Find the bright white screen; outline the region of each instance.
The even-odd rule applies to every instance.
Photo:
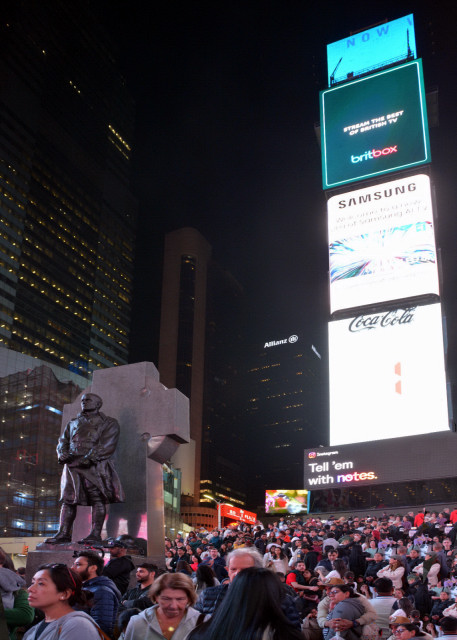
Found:
[[[449,429],[448,418],[441,313],[441,304],[432,305],[366,315],[329,323],[330,405],[330,446],[430,433]]]
[[[438,277],[429,176],[421,174],[342,194],[328,199],[330,285],[330,298],[331,312],[381,302],[401,299],[427,294],[439,294]]]

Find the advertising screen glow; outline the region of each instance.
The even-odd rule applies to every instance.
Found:
[[[417,175],[341,194],[328,199],[328,207],[330,284],[330,300],[331,312],[381,302],[429,294],[439,294],[438,275],[430,185],[430,178],[425,175]]]
[[[323,189],[335,188],[350,182],[373,177],[430,162],[429,142],[421,59],[334,87],[321,92],[321,134]]]
[[[392,438],[443,431],[449,428],[444,357],[442,324],[440,303],[368,314],[361,314],[356,317],[329,323],[330,445],[337,445]]]
[[[265,494],[265,514],[302,514],[307,513],[308,507],[308,490],[267,490]]]
[[[368,442],[304,450],[304,486],[308,489],[327,489],[412,481],[451,477],[455,477],[455,461],[457,453],[457,433],[448,432],[398,438],[393,441]],[[405,452],[414,454],[405,456]]]
[[[377,68],[403,60],[416,58],[416,48],[413,15],[411,14],[404,17],[373,27],[328,45],[327,46],[328,80],[329,86],[356,76],[373,71]]]

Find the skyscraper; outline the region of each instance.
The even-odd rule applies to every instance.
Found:
[[[117,69],[108,44],[87,2],[73,4],[52,0],[21,0],[3,8],[1,25],[0,72],[0,273],[2,288],[0,296],[0,342],[3,346],[59,365],[87,377],[92,369],[127,363],[132,283],[136,203],[130,191],[129,177],[134,118],[134,104]]]

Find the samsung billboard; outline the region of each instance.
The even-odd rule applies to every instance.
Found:
[[[377,303],[431,294],[439,295],[439,286],[430,183],[430,176],[419,174],[365,188],[343,193],[328,200],[329,275],[330,283],[330,302],[331,312]]]
[[[403,60],[417,58],[413,15],[410,14],[401,18],[372,27],[330,44],[327,47],[328,85],[332,85],[374,70],[381,67]]]
[[[425,98],[421,60],[416,60],[326,90],[320,93],[323,189],[336,188],[351,182],[375,177],[387,173],[417,166],[431,161]]]
[[[329,323],[330,442],[331,446],[444,431],[449,428],[441,311],[441,304],[406,307],[375,313],[361,313],[355,317]]]

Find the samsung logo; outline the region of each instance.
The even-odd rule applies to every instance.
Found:
[[[414,192],[416,189],[416,183],[413,182],[407,185],[400,186],[393,188],[385,189],[381,191],[377,191],[356,197],[340,200],[338,203],[338,208],[342,209],[360,204],[364,204],[372,201],[376,201],[393,196],[409,192]]]

